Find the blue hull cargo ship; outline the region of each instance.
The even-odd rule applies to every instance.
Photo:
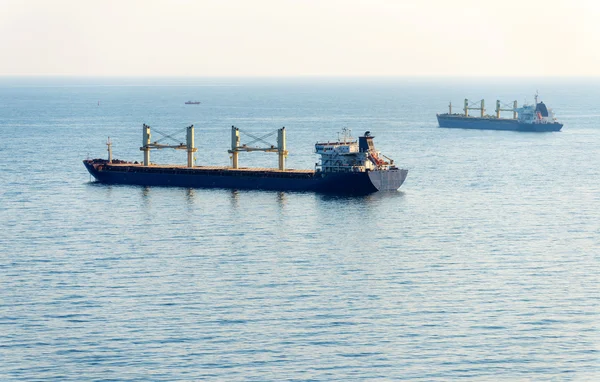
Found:
[[[287,153],[285,139],[285,128],[277,130],[277,145],[268,145],[264,148],[240,144],[240,130],[232,125],[232,149],[228,151],[232,156],[232,166],[194,166],[192,154],[198,150],[194,146],[194,126],[187,127],[187,145],[168,146],[150,142],[150,126],[143,125],[143,146],[139,149],[144,152],[144,163],[113,160],[110,138],[108,144],[109,159],[88,159],[83,162],[89,173],[101,183],[153,186],[171,186],[209,188],[276,190],[283,191],[308,191],[343,194],[367,194],[379,191],[395,191],[402,185],[406,178],[408,171],[394,166],[393,161],[375,150],[372,137],[368,131],[356,141],[351,137],[348,130],[344,130],[343,137],[337,141],[316,143],[315,150],[321,157],[314,170],[285,169],[285,160]],[[243,151],[257,151],[274,152],[279,155],[279,168],[246,168],[238,166],[238,154]],[[162,165],[151,163],[149,157],[150,149],[170,148],[186,150],[188,154],[188,165]],[[255,141],[264,141],[257,137]]]
[[[437,114],[439,127],[448,128],[476,129],[491,130],[506,130],[528,132],[549,132],[560,131],[563,125],[557,121],[551,109],[547,108],[543,102],[538,102],[538,97],[536,93],[534,105],[524,105],[519,108],[515,100],[512,106],[502,105],[498,99],[496,102],[496,115],[485,115],[484,100],[477,102],[478,106],[469,104],[468,98],[464,102],[464,114],[452,114],[452,104],[449,105],[449,113]],[[501,111],[508,111],[513,113],[512,118],[503,118],[499,115]],[[480,110],[480,116],[478,117],[469,115],[469,110]]]

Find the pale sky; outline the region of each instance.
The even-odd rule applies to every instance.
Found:
[[[147,76],[537,76],[600,76],[600,0],[497,0],[493,1],[443,0],[160,0],[0,0],[0,75]]]

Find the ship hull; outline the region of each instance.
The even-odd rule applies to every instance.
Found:
[[[523,123],[513,119],[467,117],[459,115],[438,114],[437,116],[439,127],[446,128],[474,129],[489,130],[521,131],[524,132],[553,132],[560,131],[563,125],[559,123]]]
[[[398,169],[382,170],[363,172],[350,172],[326,173],[310,171],[275,171],[268,169],[241,169],[197,167],[191,168],[160,166],[152,166],[146,167],[136,164],[124,164],[112,165],[103,160],[85,160],[84,165],[92,176],[99,182],[109,184],[122,184],[152,186],[174,186],[179,187],[202,188],[247,189],[287,191],[308,191],[343,194],[367,194],[379,191],[395,191],[404,183],[408,170]]]

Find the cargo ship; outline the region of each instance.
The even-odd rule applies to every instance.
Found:
[[[199,101],[193,101],[189,100],[191,101],[186,101],[185,104],[188,105],[197,105],[202,103]]]
[[[232,161],[231,166],[195,166],[193,156],[197,150],[194,146],[194,125],[187,127],[186,144],[166,145],[151,141],[150,126],[143,124],[143,145],[139,148],[145,154],[142,163],[113,159],[110,137],[107,143],[108,149],[108,159],[87,159],[83,162],[88,171],[98,182],[110,184],[121,184],[151,186],[171,186],[203,188],[249,189],[287,191],[309,191],[342,194],[367,194],[379,191],[395,191],[402,185],[407,176],[408,170],[396,167],[393,160],[375,150],[372,134],[368,131],[357,139],[352,138],[349,130],[345,129],[335,142],[316,142],[315,151],[320,157],[320,161],[316,163],[314,170],[286,169],[285,162],[288,152],[286,148],[286,129],[282,128],[277,130],[277,145],[271,145],[260,137],[250,136],[256,139],[248,144],[241,144],[239,128],[232,126],[232,141],[230,153]],[[239,166],[239,153],[253,151],[273,152],[279,155],[279,168],[248,168]],[[150,149],[174,148],[187,151],[187,165],[161,165],[150,162]],[[266,143],[264,147],[250,145],[256,141]]]
[[[474,104],[470,104],[468,99],[464,100],[463,114],[452,114],[452,103],[449,104],[449,113],[437,114],[439,127],[446,128],[476,129],[493,130],[505,130],[529,132],[551,132],[560,131],[563,125],[557,121],[552,110],[547,107],[543,102],[538,102],[538,96],[536,93],[534,105],[525,104],[519,108],[515,100],[512,105],[504,105],[497,99],[496,104],[495,115],[485,115],[484,100],[479,101]],[[505,118],[500,116],[501,111],[505,111],[512,112],[512,118]],[[480,116],[469,116],[469,110],[480,110]]]

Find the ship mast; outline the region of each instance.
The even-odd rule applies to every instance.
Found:
[[[107,145],[108,157],[108,163],[111,164],[112,164],[112,143],[110,139],[110,137],[108,137],[106,145]]]

